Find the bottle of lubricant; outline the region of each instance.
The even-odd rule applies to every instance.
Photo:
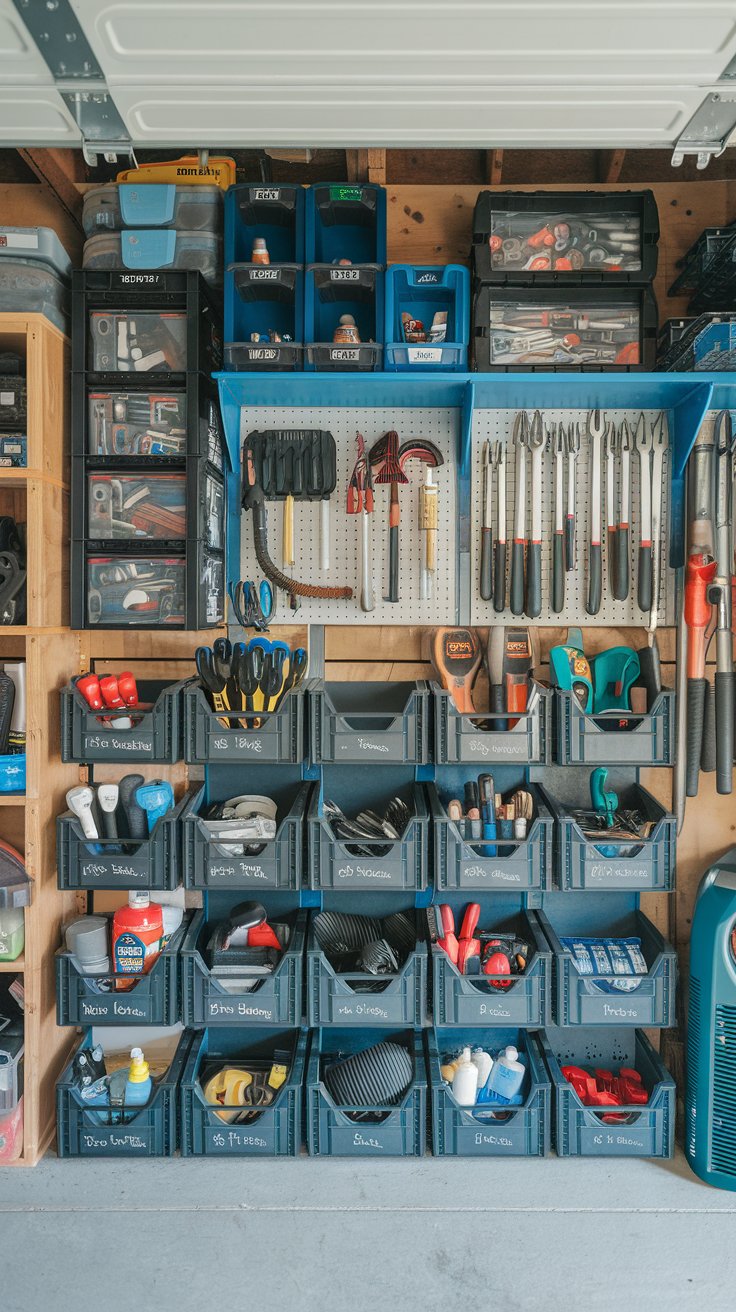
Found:
[[[125,991],[133,987],[136,978],[149,972],[160,955],[163,935],[163,919],[161,905],[151,903],[148,892],[130,892],[128,906],[119,908],[114,912],[112,932],[112,948],[113,970],[117,977],[116,988]]]

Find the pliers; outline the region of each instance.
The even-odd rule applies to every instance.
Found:
[[[264,579],[257,590],[253,581],[239,581],[229,585],[229,594],[237,621],[244,629],[254,628],[258,632],[267,632],[274,613],[274,594],[270,583]]]

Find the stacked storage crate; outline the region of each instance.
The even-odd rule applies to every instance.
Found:
[[[71,262],[55,231],[46,227],[27,228],[3,226],[0,230],[0,312],[41,313],[63,333],[69,333]]]
[[[473,318],[474,368],[481,371],[637,370],[653,368],[656,345],[657,309],[651,286],[657,267],[658,216],[653,193],[495,192],[481,192],[475,206],[472,256],[475,284]]]
[[[143,183],[111,183],[90,189],[84,196],[83,225],[86,238],[83,254],[83,267],[92,270],[188,270],[200,272],[209,285],[220,286],[222,281],[222,192],[218,186]]]
[[[668,290],[668,295],[680,297],[689,292],[688,318],[668,319],[662,326],[658,340],[657,368],[669,371],[733,370],[736,359],[736,223],[724,227],[706,228],[678,263],[680,271]]]
[[[467,371],[468,358],[470,278],[467,268],[459,265],[427,266],[393,265],[386,271],[386,311],[384,363],[385,370],[430,372],[434,370]]]
[[[220,307],[197,272],[122,272],[89,270],[74,275],[72,354],[72,626],[79,629],[167,626],[193,630],[218,625],[224,618],[226,500],[225,452],[216,387],[209,374],[221,364]]]
[[[294,185],[263,186],[247,184],[229,187],[225,201],[225,367],[234,370],[297,370],[303,367],[304,329],[304,188]]]
[[[313,186],[307,194],[306,215],[306,245],[305,318],[306,368],[312,370],[347,371],[375,371],[382,369],[384,332],[384,293],[386,254],[386,194],[383,188],[374,184],[345,185],[324,183]]]

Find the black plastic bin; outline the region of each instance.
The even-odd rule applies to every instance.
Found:
[[[58,1080],[56,1089],[57,1129],[57,1150],[59,1158],[112,1156],[121,1157],[172,1157],[178,1145],[178,1105],[179,1087],[192,1037],[190,1033],[183,1032],[168,1070],[162,1079],[156,1082],[154,1093],[149,1103],[133,1114],[127,1123],[118,1125],[100,1124],[97,1118],[100,1112],[107,1116],[105,1109],[92,1109],[85,1106],[72,1080],[72,1062],[67,1066]],[[92,1031],[88,1030],[77,1050],[92,1047]]]
[[[426,1062],[421,1031],[403,1030],[336,1030],[323,1028],[311,1031],[311,1043],[307,1074],[307,1142],[310,1155],[365,1157],[382,1156],[424,1156],[426,1144],[427,1086]],[[414,1075],[412,1083],[398,1106],[377,1106],[372,1111],[385,1114],[380,1124],[352,1119],[351,1113],[365,1112],[366,1108],[346,1107],[336,1104],[322,1080],[322,1061],[338,1060],[385,1040],[403,1042],[413,1055]]]
[[[148,838],[141,840],[86,840],[79,819],[70,811],[57,817],[57,886],[63,890],[172,890],[179,885],[182,867],[181,820],[192,795],[187,791],[170,813],[158,820]]]
[[[107,386],[98,387],[90,385],[83,374],[73,374],[71,392],[71,453],[73,458],[85,457],[89,468],[137,469],[146,472],[159,469],[182,468],[187,457],[204,458],[221,474],[225,470],[225,443],[216,385],[208,375],[190,372],[173,386],[165,384],[153,388],[146,375],[127,374],[115,377]]]
[[[309,684],[310,758],[315,763],[425,764],[429,759],[430,725],[430,701],[427,685],[423,682],[323,682],[315,680]]]
[[[678,969],[676,952],[650,920],[638,908],[638,894],[614,893],[586,894],[574,898],[566,894],[544,894],[543,909],[536,914],[553,953],[554,1021],[558,1026],[589,1026],[667,1028],[676,1024],[675,995]],[[648,968],[648,975],[639,977],[615,975],[602,977],[582,974],[577,970],[572,952],[562,946],[560,937],[638,937]]]
[[[224,717],[216,714],[199,682],[192,680],[183,689],[184,755],[188,763],[216,764],[226,762],[245,764],[250,762],[287,764],[302,762],[306,748],[305,734],[306,706],[305,688],[301,687],[289,693],[278,711],[258,714],[258,728],[243,727],[239,720],[247,717],[233,714]]]
[[[306,367],[310,369],[339,371],[344,370],[372,371],[381,368],[384,331],[384,271],[378,264],[364,264],[343,268],[327,264],[314,264],[307,267],[305,287],[305,317]],[[342,315],[352,315],[360,338],[360,343],[335,342],[333,336]]]
[[[405,900],[392,893],[385,896],[365,894],[361,896],[359,913],[383,918],[397,912],[404,912],[416,920],[417,932],[415,949],[396,973],[377,976],[366,971],[349,971],[338,973],[317,941],[311,915],[307,933],[307,978],[306,982],[307,1022],[310,1026],[350,1027],[389,1026],[420,1028],[428,1023],[428,954],[424,913],[413,910],[413,900]],[[343,899],[337,894],[323,896],[322,910],[345,910]]]
[[[270,796],[278,804],[276,837],[260,846],[261,850],[239,855],[227,851],[227,844],[213,842],[201,815],[205,805],[205,788],[195,794],[182,819],[184,884],[186,888],[215,890],[246,889],[269,891],[299,890],[302,883],[303,828],[312,786],[301,781],[300,769],[273,766],[255,767],[249,764],[237,772],[231,767],[210,767],[208,780],[209,798],[213,800],[254,793]]]
[[[673,764],[675,748],[675,693],[666,689],[657,695],[649,711],[643,715],[613,711],[600,714],[585,713],[572,691],[555,688],[553,707],[555,758],[558,764],[594,764],[653,766]]]
[[[72,953],[64,948],[58,950],[55,957],[57,1011],[57,1025],[133,1026],[142,1025],[171,1026],[180,1021],[180,954],[189,917],[185,917],[184,922],[172,936],[163,952],[148,973],[132,980],[132,987],[118,992],[115,987],[115,977],[111,975],[89,975],[82,973]]]
[[[433,1028],[426,1031],[427,1061],[430,1091],[430,1112],[433,1156],[489,1157],[506,1156],[544,1157],[550,1148],[551,1086],[538,1036],[521,1029],[490,1030]],[[498,1109],[483,1103],[474,1109],[458,1105],[449,1085],[442,1079],[440,1068],[444,1054],[458,1052],[465,1046],[482,1047],[493,1054],[508,1046],[514,1046],[527,1067],[523,1103],[498,1114]],[[488,1110],[495,1110],[498,1119],[488,1118]]]
[[[301,1025],[303,992],[304,958],[308,913],[298,910],[294,895],[271,895],[263,899],[268,921],[286,922],[290,928],[289,944],[274,971],[251,990],[229,991],[213,973],[207,961],[206,950],[215,925],[226,917],[240,899],[237,895],[209,894],[207,912],[196,912],[188,929],[181,951],[183,1021],[190,1028],[228,1025],[295,1027]]]
[[[149,543],[120,546],[107,550],[93,543],[78,540],[71,543],[71,614],[73,627],[77,629],[203,629],[222,625],[225,612],[225,565],[223,552],[208,551],[201,541],[178,542],[171,546]]]
[[[448,797],[463,799],[463,783],[473,776],[461,767],[438,767],[435,784],[428,784],[434,843],[434,881],[438,894],[454,890],[464,890],[472,894],[496,890],[505,891],[512,889],[522,891],[543,890],[552,886],[554,821],[543,794],[533,785],[519,783],[518,774],[511,785],[503,778],[510,770],[494,771],[493,777],[496,789],[507,794],[516,786],[525,788],[534,798],[535,813],[528,825],[525,840],[499,839],[489,844],[463,837],[458,823],[450,819],[443,798]]]
[[[140,702],[153,704],[150,711],[129,713],[138,721],[131,729],[114,729],[108,721],[119,716],[110,710],[103,713],[93,711],[73,683],[61,691],[61,754],[63,762],[76,761],[83,763],[118,763],[147,761],[157,763],[173,763],[181,758],[181,701],[183,682],[169,683],[165,680],[136,680]]]
[[[248,1028],[234,1027],[227,1029],[209,1029],[194,1035],[180,1087],[181,1123],[180,1139],[182,1156],[259,1156],[271,1157],[299,1155],[302,1140],[303,1094],[308,1036],[306,1031],[263,1030],[253,1033]],[[227,1123],[205,1099],[200,1084],[200,1072],[209,1065],[221,1062],[239,1067],[248,1062],[270,1060],[274,1053],[289,1062],[289,1074],[270,1106],[255,1113],[253,1120],[239,1124]]]
[[[511,986],[498,988],[484,975],[463,975],[436,942],[431,947],[432,995],[433,999],[432,1015],[435,1026],[502,1028],[516,1026],[527,1029],[541,1028],[551,1020],[552,984],[551,950],[535,911],[524,909],[522,896],[497,893],[435,895],[435,902],[447,903],[453,910],[458,935],[465,907],[472,901],[481,903],[479,928],[503,933],[512,933],[528,943],[531,949],[525,972],[512,978]]]
[[[530,692],[528,710],[523,714],[491,714],[486,711],[467,713],[459,712],[450,694],[435,684],[431,685],[434,707],[434,759],[437,764],[474,763],[481,769],[493,770],[495,766],[509,763],[530,764],[548,762],[551,750],[551,690],[535,682]]]
[[[539,1036],[552,1085],[553,1103],[553,1138],[555,1150],[560,1157],[585,1156],[672,1158],[674,1151],[676,1104],[676,1084],[643,1031],[631,1029],[616,1030],[595,1027],[586,1029],[548,1029]],[[605,1111],[585,1106],[561,1072],[562,1065],[576,1065],[588,1068],[602,1067],[617,1072],[622,1065],[638,1071],[649,1094],[649,1104],[610,1109],[626,1118],[623,1122],[605,1122]]]
[[[354,766],[348,771],[337,766],[322,766],[320,786],[312,792],[307,814],[308,868],[309,887],[314,890],[340,890],[347,893],[388,890],[421,892],[427,885],[429,870],[428,854],[429,812],[426,791],[422,784],[414,782],[414,770],[386,766],[379,771],[369,766]],[[381,812],[393,796],[400,796],[413,813],[401,838],[397,840],[360,841],[358,845],[364,852],[354,852],[355,842],[335,838],[330,824],[323,814],[323,799],[332,800],[349,816],[367,808]]]

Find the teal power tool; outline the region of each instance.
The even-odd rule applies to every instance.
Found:
[[[615,826],[615,817],[619,802],[618,794],[611,789],[606,788],[608,769],[604,767],[599,767],[591,773],[590,784],[591,803],[596,813],[605,817],[606,826],[609,830]],[[603,857],[612,858],[620,854],[620,848],[618,844],[596,845],[596,849]]]
[[[174,806],[174,792],[170,783],[162,780],[155,780],[150,783],[139,786],[134,797],[136,801],[146,814],[148,833],[152,833],[156,823],[161,818]]]
[[[587,713],[593,710],[594,689],[591,668],[583,650],[581,629],[571,628],[568,632],[568,642],[564,645],[551,647],[549,654],[550,666],[555,685],[564,690],[572,692],[582,710]]]
[[[621,646],[609,649],[594,657],[591,663],[593,686],[593,705],[594,713],[601,713],[609,711],[631,711],[631,689],[640,677],[640,661],[638,653],[628,647]]]

